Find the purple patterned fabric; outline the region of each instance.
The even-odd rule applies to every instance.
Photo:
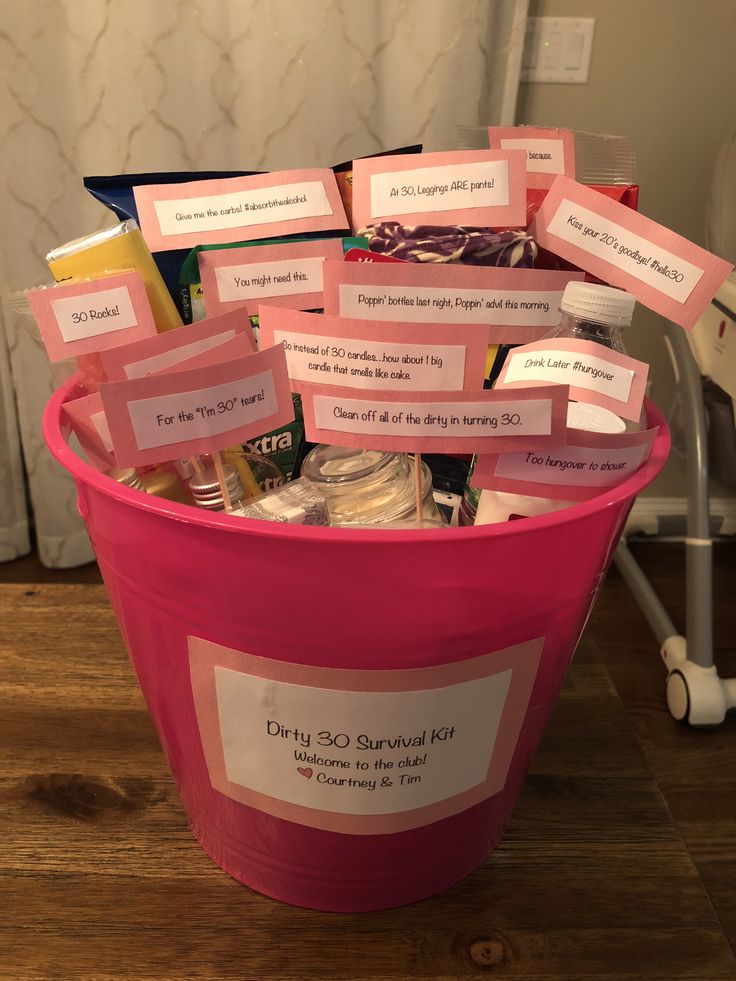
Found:
[[[368,239],[371,251],[415,262],[448,263],[452,262],[474,265],[532,268],[538,251],[537,243],[525,232],[515,230],[495,232],[488,228],[453,225],[444,226],[436,225],[404,226],[394,220],[362,228],[357,234]]]

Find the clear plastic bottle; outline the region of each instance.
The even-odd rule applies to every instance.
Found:
[[[416,515],[416,503],[413,468],[413,463],[406,454],[348,448],[319,444],[308,453],[302,464],[301,474],[311,482],[327,500],[332,524],[341,526],[350,525],[379,524],[400,520],[411,520]],[[432,476],[426,464],[422,460],[422,518],[440,520],[440,515],[433,497]]]
[[[474,519],[476,525],[502,522],[524,517],[531,517],[560,510],[573,505],[574,501],[552,499],[503,491],[481,490]],[[611,411],[601,407],[572,401],[568,403],[567,428],[613,434],[625,432],[624,420]]]
[[[624,329],[631,323],[636,298],[625,291],[602,285],[570,281],[565,288],[560,304],[561,322],[540,340],[571,339],[596,343],[628,356],[623,339]],[[464,525],[499,522],[514,518],[543,514],[570,506],[573,502],[531,497],[504,492],[472,488],[468,483],[460,510],[460,523]],[[567,424],[570,428],[610,433],[634,432],[646,428],[646,414],[643,407],[638,421],[625,420],[608,410],[582,402],[569,402]],[[529,385],[535,384],[535,380],[530,376]]]
[[[560,305],[561,319],[559,326],[547,333],[541,340],[566,338],[593,342],[628,356],[623,337],[624,330],[631,322],[636,301],[634,296],[620,289],[591,283],[570,281],[564,290]],[[643,408],[639,421],[624,420],[626,432],[631,432],[646,428],[646,415]]]

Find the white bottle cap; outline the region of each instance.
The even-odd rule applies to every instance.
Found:
[[[630,324],[636,300],[634,296],[620,289],[585,282],[569,281],[566,286],[561,301],[561,311],[581,319],[614,326],[625,326]]]

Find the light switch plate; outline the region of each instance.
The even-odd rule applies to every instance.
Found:
[[[583,84],[587,82],[594,35],[595,18],[543,17],[529,17],[527,21],[525,43],[522,61],[521,82],[548,82],[572,84]]]

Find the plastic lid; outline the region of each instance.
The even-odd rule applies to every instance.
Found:
[[[625,326],[630,324],[636,300],[634,296],[620,289],[585,282],[571,281],[566,286],[561,301],[561,311],[583,320],[590,320],[600,323],[615,326]]]
[[[124,468],[122,469],[113,469],[108,472],[108,475],[118,482],[134,489],[146,492],[146,489],[141,481],[137,471],[133,468]]]
[[[316,483],[329,482],[327,483],[351,482],[374,473],[382,466],[396,458],[398,454],[375,450],[366,450],[335,446],[328,444],[319,444],[308,453],[302,464],[301,473],[310,480]]]

